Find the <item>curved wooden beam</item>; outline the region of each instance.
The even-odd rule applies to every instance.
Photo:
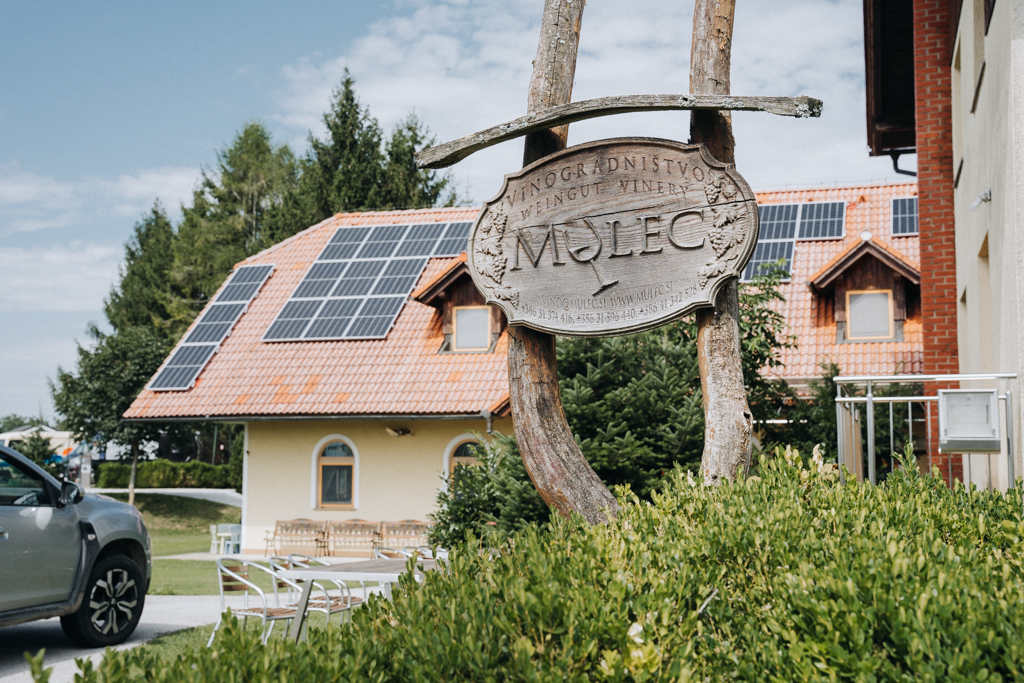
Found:
[[[679,95],[644,95],[608,97],[568,103],[539,111],[456,140],[429,148],[416,154],[416,163],[419,168],[439,169],[450,166],[476,152],[499,143],[537,132],[566,125],[577,121],[623,113],[676,110],[707,111],[763,111],[779,115],[801,118],[820,117],[823,105],[822,101],[809,97],[779,97],[700,95],[683,94]]]

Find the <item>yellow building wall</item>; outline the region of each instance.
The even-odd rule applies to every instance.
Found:
[[[242,523],[244,552],[264,553],[266,532],[273,532],[276,521],[300,518],[319,520],[362,519],[372,521],[427,520],[427,515],[435,510],[437,494],[443,483],[440,477],[444,469],[446,452],[457,438],[471,432],[486,433],[486,419],[478,418],[463,420],[373,420],[265,421],[248,423],[246,427],[247,447],[244,472]],[[317,509],[316,460],[320,443],[333,436],[344,436],[354,448],[357,458],[354,488],[356,507],[349,509]],[[494,418],[493,430],[512,435],[512,418]],[[409,430],[411,434],[397,437],[387,434],[386,427],[395,431]]]

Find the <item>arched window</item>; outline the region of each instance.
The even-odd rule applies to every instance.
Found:
[[[483,448],[478,442],[472,441],[466,441],[457,446],[451,454],[449,458],[449,474],[453,473],[456,466],[461,465],[469,466],[478,464],[478,457]]]
[[[318,507],[331,507],[350,508],[355,506],[356,466],[356,457],[351,447],[343,441],[337,440],[328,443],[321,449],[317,458],[318,484],[317,488],[318,494],[317,499]]]

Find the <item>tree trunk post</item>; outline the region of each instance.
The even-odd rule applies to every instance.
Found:
[[[706,484],[713,485],[745,475],[750,463],[753,418],[747,402],[742,370],[739,322],[738,284],[733,280],[719,291],[713,309],[700,309],[697,313],[699,366],[705,417],[705,444],[701,465]],[[696,0],[691,55],[691,94],[728,95],[730,90],[731,45],[736,0]],[[721,111],[692,111],[691,116],[690,143],[704,143],[715,158],[726,163],[735,163],[735,146],[729,113]]]
[[[139,447],[139,441],[137,437],[132,440],[131,449],[132,461],[128,491],[128,503],[133,505],[135,496],[135,487],[137,467]]]
[[[510,398],[516,437],[527,472],[545,502],[566,517],[575,511],[591,524],[602,523],[615,515],[619,507],[616,500],[582,455],[563,413],[556,368],[555,339],[553,335],[518,326],[509,328],[508,360],[509,366]],[[539,44],[529,89],[528,114],[570,102],[571,97],[582,16],[585,0],[546,0]],[[525,139],[524,166],[549,154],[565,149],[568,129],[567,125],[528,134]]]

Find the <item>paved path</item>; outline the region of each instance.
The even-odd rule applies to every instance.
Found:
[[[78,669],[74,658],[88,657],[97,663],[102,658],[103,650],[79,648],[71,643],[63,634],[58,617],[19,625],[0,628],[0,683],[32,683],[29,668],[24,658],[25,651],[35,654],[41,648],[46,648],[45,667],[53,667],[50,683],[71,683]],[[207,625],[211,631],[220,613],[220,596],[173,596],[151,595],[147,597],[140,623],[132,637],[117,649],[125,649],[145,643],[161,635],[187,628]],[[228,606],[239,608],[243,605],[241,595],[228,598]],[[380,589],[368,588],[367,593],[375,593]],[[361,596],[358,588],[354,595]]]
[[[25,650],[35,654],[41,647],[46,649],[46,667],[54,667],[51,683],[71,682],[77,669],[74,659],[88,656],[96,662],[102,657],[102,650],[80,648],[72,644],[63,634],[58,617],[9,627],[0,628],[0,683],[26,683],[31,681],[28,666],[24,659]],[[220,596],[170,596],[152,595],[147,597],[140,624],[129,640],[118,648],[123,649],[144,643],[160,635],[187,628],[215,623],[220,610]]]
[[[151,493],[207,500],[221,504],[242,507],[242,495],[233,489],[176,488],[136,488],[136,493]],[[127,493],[128,489],[120,488],[90,488],[88,492],[103,493]]]

